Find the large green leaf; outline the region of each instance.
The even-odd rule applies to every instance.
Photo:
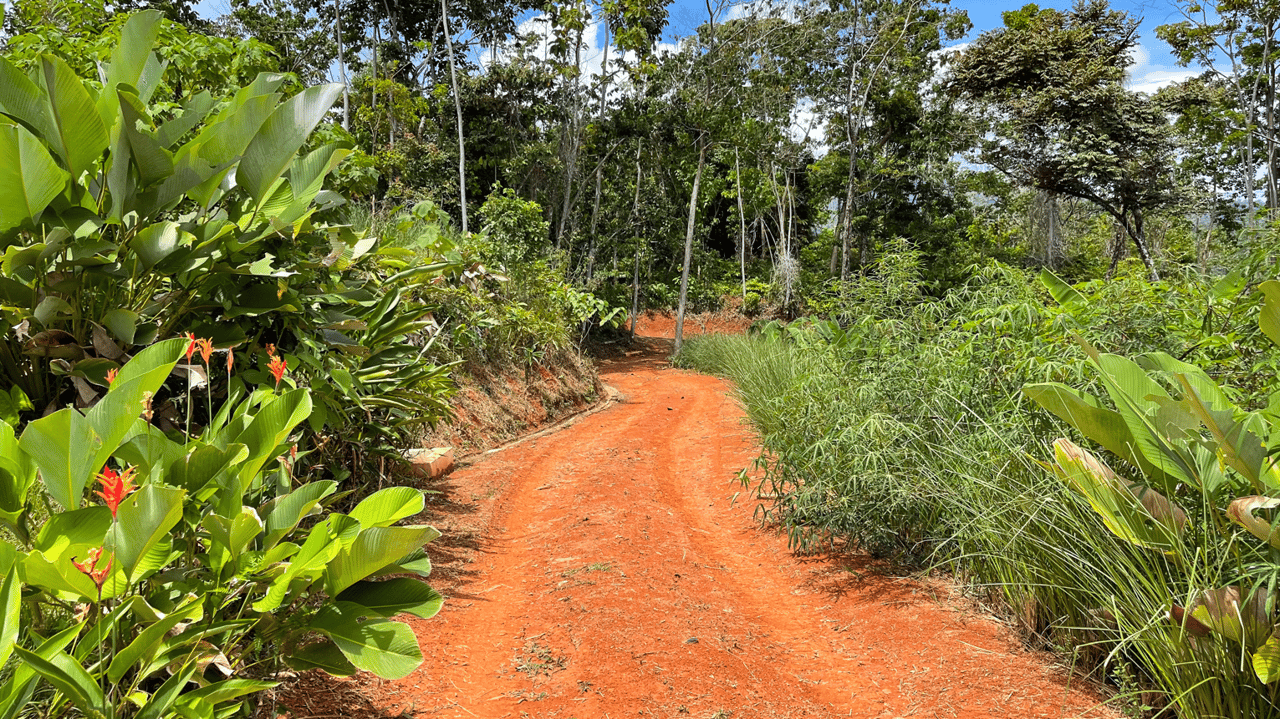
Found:
[[[46,93],[22,71],[4,58],[0,56],[0,114],[8,115],[22,124],[47,141],[55,132],[49,109]]]
[[[291,532],[303,518],[311,513],[318,505],[320,500],[336,491],[337,483],[329,479],[315,482],[311,482],[288,494],[265,503],[262,508],[266,534],[263,541],[263,550],[269,549]]]
[[[158,33],[162,14],[155,10],[147,10],[133,14],[121,29],[121,38],[112,53],[103,91],[98,99],[97,108],[104,125],[110,129],[119,119],[117,112],[120,103],[114,89],[122,84],[137,88],[142,78]]]
[[[142,264],[143,269],[148,271],[191,241],[192,236],[182,231],[178,223],[169,221],[150,225],[137,234],[130,245]]]
[[[400,520],[421,512],[425,505],[422,491],[409,487],[398,486],[385,488],[362,500],[349,515],[359,521],[364,528],[381,527],[389,526]]]
[[[215,514],[209,514],[202,520],[201,525],[209,533],[211,541],[208,551],[212,565],[219,570],[228,562],[239,557],[248,547],[251,541],[261,533],[264,525],[252,507],[242,507],[239,513],[231,520]]]
[[[206,118],[216,103],[208,91],[204,91],[188,99],[183,105],[181,113],[161,125],[157,130],[156,136],[162,147],[169,149]]]
[[[149,126],[145,110],[140,100],[132,94],[122,90],[118,91],[121,115],[124,121],[123,134],[127,139],[133,164],[138,170],[141,187],[146,187],[166,179],[173,174],[174,167],[173,157],[152,134],[139,128],[144,122]]]
[[[20,624],[21,598],[21,582],[18,576],[19,568],[15,565],[6,573],[3,583],[0,583],[0,667],[6,663],[17,641]]]
[[[1048,289],[1054,300],[1070,312],[1079,312],[1087,307],[1087,301],[1082,294],[1047,269],[1042,269],[1039,277],[1042,284]]]
[[[117,684],[130,669],[143,667],[150,662],[166,638],[166,634],[182,622],[197,621],[203,616],[203,597],[196,597],[140,632],[136,638],[113,657],[107,671],[107,678]]]
[[[1276,344],[1280,346],[1280,281],[1274,280],[1269,280],[1258,286],[1264,297],[1259,317],[1259,326],[1262,332]]]
[[[53,561],[85,548],[102,546],[112,523],[110,512],[105,506],[98,505],[55,514],[42,526],[33,543],[33,548],[42,552]]]
[[[20,446],[34,460],[40,471],[41,478],[49,495],[65,509],[72,510],[80,506],[84,488],[90,476],[99,469],[95,459],[101,446],[101,441],[86,418],[73,408],[65,408],[28,424],[19,441]]]
[[[15,719],[22,710],[26,708],[36,688],[37,673],[30,665],[18,662],[15,666],[9,679],[0,689],[0,719]],[[63,650],[75,640],[84,624],[76,623],[41,643],[34,653],[47,660]]]
[[[352,544],[337,555],[326,569],[326,591],[334,597],[350,586],[369,577],[388,565],[394,564],[400,559],[438,537],[440,533],[432,527],[426,525],[405,527],[377,527],[362,530]]]
[[[132,580],[137,580],[136,569],[147,553],[165,538],[182,517],[185,491],[155,484],[146,484],[119,505],[116,525],[107,536],[107,545],[114,555],[116,564]]]
[[[62,191],[68,178],[39,140],[26,129],[18,125],[0,124],[0,233],[33,222]]]
[[[148,699],[146,703],[136,715],[134,719],[159,719],[182,715],[171,711],[178,699],[183,696],[183,691],[196,673],[201,667],[196,662],[190,662],[181,669],[172,673],[164,682]],[[211,710],[206,716],[212,716]],[[188,699],[189,703],[196,700]]]
[[[1280,637],[1274,632],[1257,651],[1253,654],[1252,663],[1255,673],[1264,684],[1270,684],[1280,679]]]
[[[440,611],[444,600],[441,595],[424,582],[413,578],[399,577],[383,581],[361,581],[354,584],[335,598],[339,601],[353,602],[365,608],[374,615],[390,618],[400,613],[408,613],[428,620]]]
[[[49,100],[54,136],[44,138],[63,160],[72,177],[76,178],[90,169],[108,147],[110,138],[89,92],[75,72],[60,58],[45,54],[41,59],[39,77]]]
[[[254,610],[260,612],[270,612],[281,606],[291,589],[295,579],[315,580],[338,554],[345,543],[359,531],[359,524],[345,515],[333,514],[310,530],[308,537],[299,550],[291,559],[285,572],[273,581],[264,597],[253,605]]]
[[[1181,549],[1181,536],[1185,529],[1188,519],[1184,511],[1155,490],[1139,485],[1127,483],[1093,455],[1065,438],[1054,441],[1055,463],[1046,466],[1077,492],[1085,497],[1110,531],[1118,537],[1136,545],[1174,553]]]
[[[240,467],[240,480],[242,491],[258,473],[278,446],[282,444],[293,430],[310,415],[313,406],[309,391],[304,388],[298,388],[284,393],[259,410],[252,421],[234,441],[245,445],[249,450],[249,456]]]
[[[401,623],[380,618],[361,620],[368,612],[364,607],[348,602],[337,602],[322,607],[312,620],[309,628],[329,636],[348,659],[358,668],[388,679],[398,679],[409,675],[422,663],[422,655],[415,636],[409,627]]]
[[[309,88],[289,99],[273,112],[247,147],[237,170],[236,181],[260,204],[267,192],[293,161],[296,154],[312,131],[323,119],[329,109],[342,93],[341,84],[326,84]]]
[[[333,641],[326,637],[320,641],[310,643],[290,655],[285,655],[284,660],[288,666],[298,671],[303,671],[313,669],[320,669],[334,676],[344,677],[354,675],[357,669]]]
[[[15,651],[21,661],[43,677],[76,706],[91,716],[102,714],[106,709],[104,695],[92,676],[77,662],[63,651],[53,652],[47,657],[29,651],[21,647],[15,647]]]

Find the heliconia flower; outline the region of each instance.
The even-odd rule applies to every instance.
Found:
[[[269,363],[268,368],[274,378],[277,388],[287,369],[287,364],[278,356],[272,355]]]
[[[234,355],[232,349],[228,348],[227,352],[226,365],[227,372],[229,375],[232,371],[234,362]]]
[[[115,380],[118,375],[118,368],[113,368],[108,371],[106,376],[106,380],[109,386],[113,384]]]
[[[207,338],[202,338],[194,341],[194,345],[197,351],[198,350],[203,362],[208,366],[211,356],[213,352],[213,348],[211,340]]]
[[[123,473],[117,473],[109,467],[105,467],[96,477],[103,486],[103,491],[94,493],[102,498],[111,512],[113,519],[116,518],[119,505],[136,487],[133,481],[136,474],[136,467],[127,467]]]
[[[185,353],[186,361],[189,365],[196,350],[196,340],[194,334],[190,332],[188,332],[183,335],[188,339],[189,343]]]
[[[101,558],[103,551],[102,547],[89,549],[87,561],[83,563],[77,562],[75,557],[70,558],[75,568],[89,577],[94,583],[101,596],[101,590],[112,567],[113,559],[109,559],[105,567],[98,569],[97,565]]]

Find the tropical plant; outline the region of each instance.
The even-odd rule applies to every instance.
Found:
[[[342,676],[363,669],[385,677],[402,677],[418,666],[422,657],[412,630],[387,618],[405,612],[428,618],[439,610],[442,598],[415,577],[378,580],[386,574],[426,576],[431,566],[421,547],[439,535],[429,526],[392,526],[423,509],[422,492],[396,486],[368,496],[345,515],[321,510],[337,489],[331,480],[294,487],[291,469],[298,456],[292,435],[313,410],[309,390],[288,388],[283,361],[273,356],[270,369],[276,383],[250,389],[237,377],[230,382],[231,395],[198,438],[177,442],[151,424],[153,402],[193,343],[175,338],[147,347],[114,373],[105,396],[84,413],[68,407],[30,423],[19,438],[7,424],[0,424],[0,520],[16,539],[0,544],[0,665],[12,655],[20,660],[0,694],[0,716],[16,717],[35,696],[50,715],[66,715],[71,706],[86,716],[134,717],[225,716],[248,696],[272,686],[278,658],[295,669],[318,668]],[[93,503],[85,490],[96,477],[103,505]]]
[[[45,54],[29,75],[0,57],[0,163],[7,172],[0,184],[0,240],[6,247],[0,285],[5,341],[0,348],[0,366],[8,383],[20,385],[38,407],[55,400],[59,391],[49,380],[52,375],[73,376],[101,386],[107,370],[119,364],[129,346],[141,346],[186,327],[302,307],[295,276],[317,277],[312,259],[290,248],[320,242],[333,246],[327,268],[360,242],[348,228],[313,225],[316,204],[324,178],[347,152],[332,144],[299,157],[298,150],[340,92],[336,85],[313,87],[281,103],[282,76],[264,74],[221,105],[206,91],[190,98],[170,117],[157,116],[147,104],[163,75],[163,63],[149,50],[157,34],[158,13],[146,12],[130,18],[105,73],[101,91],[77,77],[62,59]],[[243,340],[243,328],[226,322],[214,342],[225,347]],[[85,383],[76,383],[82,394],[95,396]]]
[[[1280,467],[1276,466],[1280,438],[1280,408],[1275,395],[1267,408],[1245,412],[1205,371],[1163,353],[1146,353],[1133,361],[1118,355],[1101,353],[1085,343],[1092,364],[1115,409],[1106,406],[1095,396],[1058,383],[1033,384],[1023,389],[1027,395],[1122,461],[1136,479],[1124,478],[1095,456],[1065,439],[1055,441],[1055,462],[1045,465],[1087,500],[1113,534],[1132,544],[1173,555],[1190,567],[1201,543],[1183,540],[1196,532],[1183,505],[1208,508],[1202,518],[1212,525],[1198,530],[1234,547],[1236,582],[1228,586],[1201,587],[1189,599],[1186,609],[1171,596],[1170,617],[1187,632],[1176,640],[1196,642],[1211,634],[1237,642],[1252,658],[1252,668],[1262,683],[1280,681],[1280,623],[1276,623],[1275,588],[1280,578],[1280,536],[1268,518],[1258,513],[1280,506]],[[1280,282],[1269,281],[1259,287],[1264,299],[1259,320],[1260,330],[1275,343],[1280,344]],[[1266,544],[1247,543],[1230,530],[1227,519]]]

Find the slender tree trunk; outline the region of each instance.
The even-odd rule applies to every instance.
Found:
[[[683,330],[686,311],[689,277],[698,200],[707,149],[707,144],[704,137],[699,137],[700,153],[691,194],[685,242],[677,317],[675,332],[675,353],[679,354],[683,343]]]
[[[739,247],[742,296],[744,308],[747,297],[747,291],[745,267],[746,243],[747,239],[743,195],[743,187],[738,148],[735,147],[735,171],[737,179],[737,198],[740,220],[740,238]]]
[[[451,34],[448,23],[448,0],[441,0],[442,14],[452,89],[454,97],[457,119],[459,184],[461,216],[461,230],[464,236],[468,233],[468,218],[466,188],[465,151],[463,116],[457,79]]]
[[[644,245],[643,232],[636,232],[637,239],[633,272],[633,290],[631,320],[631,336],[634,340],[639,309],[639,299],[640,287],[639,276],[641,252]],[[641,145],[637,142],[636,163],[636,175],[631,222],[634,230],[640,221],[639,202],[640,187],[642,182],[641,165]]]
[[[349,91],[350,87],[346,71],[342,33],[340,0],[335,0],[334,5],[338,60],[340,76],[343,86],[343,118],[342,125],[343,129],[349,131],[350,102]]]

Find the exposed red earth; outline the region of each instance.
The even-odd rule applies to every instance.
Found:
[[[669,342],[651,338],[644,351],[602,362],[601,378],[619,394],[617,401],[562,428],[483,455],[432,485],[425,519],[445,534],[429,547],[436,567],[431,583],[447,597],[444,610],[432,620],[412,620],[426,660],[415,674],[394,683],[365,677],[337,683],[307,674],[284,697],[294,716],[471,717],[925,717],[1115,717],[1088,683],[1070,676],[1046,654],[1025,650],[1006,627],[964,601],[947,581],[901,578],[869,559],[855,555],[800,557],[789,552],[785,538],[758,526],[752,515],[757,503],[736,478],[757,457],[758,447],[725,381],[668,367]]]

